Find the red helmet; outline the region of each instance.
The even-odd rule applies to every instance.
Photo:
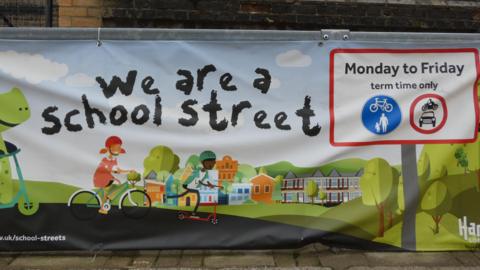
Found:
[[[120,145],[124,144],[123,143],[121,139],[117,136],[111,136],[107,138],[105,142],[105,147],[108,149],[110,149],[111,146],[119,144]],[[126,152],[122,147],[121,149],[121,153],[126,153]]]

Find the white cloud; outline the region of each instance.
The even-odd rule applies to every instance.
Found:
[[[277,89],[281,87],[281,82],[278,78],[274,77],[272,77],[271,82],[271,88],[273,89]]]
[[[23,79],[32,84],[38,84],[44,81],[56,81],[68,74],[68,66],[65,64],[55,62],[50,60],[39,54],[18,53],[18,52],[11,50],[9,51],[0,51],[0,70],[18,79]]]
[[[95,79],[83,73],[76,73],[65,78],[65,83],[67,86],[78,87],[89,87],[94,86],[96,82]]]
[[[283,67],[307,67],[311,65],[312,61],[311,57],[308,55],[302,53],[301,51],[297,50],[291,50],[284,53],[277,55],[276,60],[277,65]]]

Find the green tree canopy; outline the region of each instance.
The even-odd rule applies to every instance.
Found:
[[[394,184],[394,172],[389,164],[386,160],[379,158],[375,158],[368,161],[365,166],[363,175],[360,179],[360,187],[362,191],[362,201],[365,205],[376,206],[379,214],[378,236],[383,238],[384,232],[384,218],[385,202],[392,193],[392,191]]]
[[[144,160],[144,174],[147,174],[153,171],[157,173],[157,175],[162,171],[167,171],[173,173],[178,169],[179,165],[179,157],[167,146],[160,145],[151,149],[150,153]]]
[[[316,182],[312,180],[310,180],[307,184],[307,186],[305,187],[307,195],[311,198],[311,203],[314,204],[314,198],[318,196],[318,192],[319,192],[318,186]]]
[[[447,213],[450,209],[452,204],[452,200],[446,185],[440,181],[436,181],[429,186],[422,199],[421,204],[421,209],[425,212],[431,215],[435,223],[435,228],[431,229],[435,235],[439,232],[439,224],[443,215]]]

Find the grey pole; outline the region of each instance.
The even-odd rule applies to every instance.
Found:
[[[403,182],[404,210],[402,229],[401,244],[403,249],[414,251],[416,250],[416,212],[418,204],[420,192],[419,190],[417,170],[416,149],[416,145],[409,145],[403,144],[401,148],[402,172]]]

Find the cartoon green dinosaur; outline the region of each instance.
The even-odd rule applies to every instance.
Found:
[[[2,133],[26,121],[30,118],[30,109],[27,100],[19,88],[13,88],[8,92],[0,95],[0,156],[10,153],[18,149],[13,143],[11,143],[3,140]],[[5,157],[0,159],[0,203],[7,203],[11,201],[13,196],[13,185],[12,176],[9,158]]]

